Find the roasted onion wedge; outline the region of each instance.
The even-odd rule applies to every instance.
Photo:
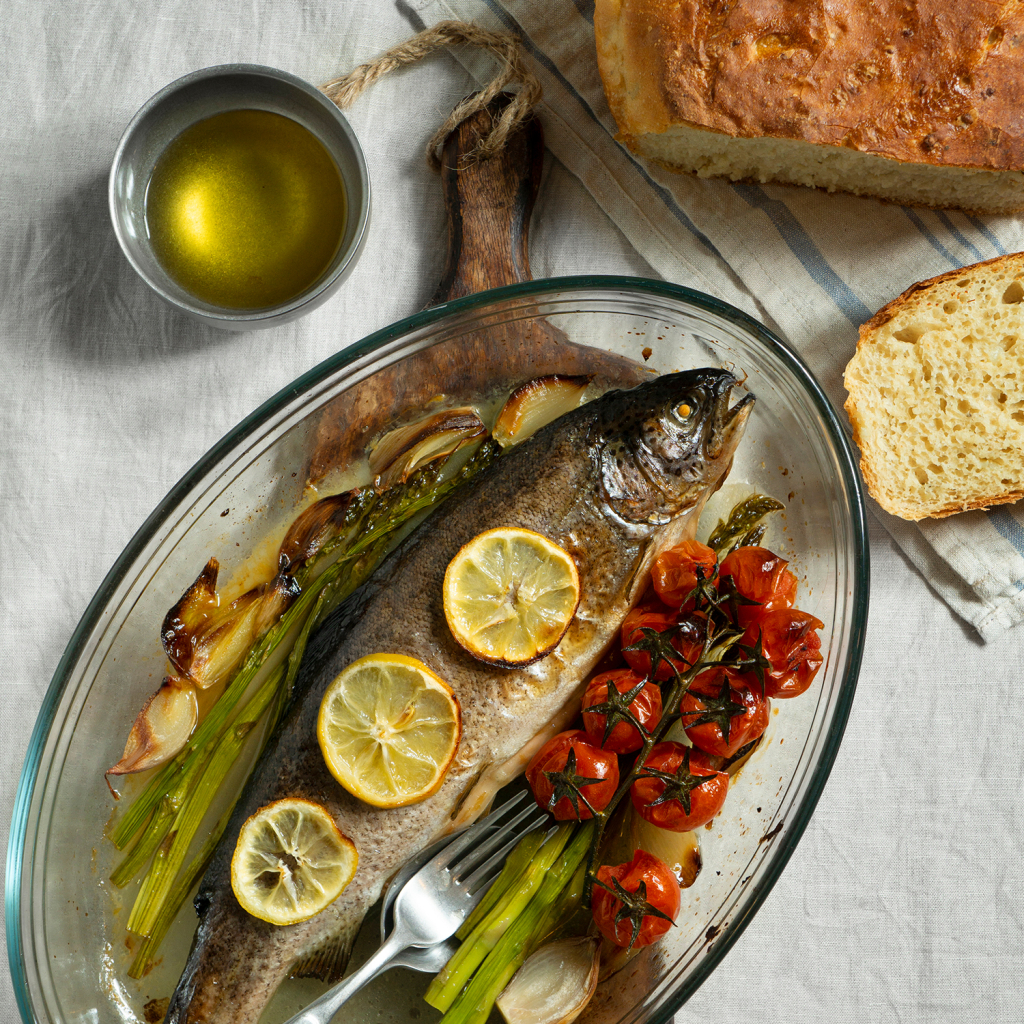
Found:
[[[198,721],[198,707],[195,688],[189,681],[176,676],[170,676],[165,678],[157,692],[150,697],[138,715],[130,732],[122,758],[108,770],[107,775],[125,775],[143,771],[160,765],[176,755],[186,744]]]
[[[535,951],[524,963],[498,998],[496,1004],[508,1024],[568,1024],[581,1014],[594,994],[598,982],[599,968],[599,941],[592,937],[574,937],[546,944]]]
[[[219,567],[216,559],[211,558],[197,579],[165,617],[162,632],[164,650],[176,672],[204,690],[223,681],[237,668],[253,641],[276,621],[301,590],[292,576],[279,574],[272,581],[251,590],[225,608],[221,608],[216,588]]]
[[[673,872],[682,889],[694,884],[702,866],[702,860],[698,833],[693,831],[679,833],[660,828],[646,821],[630,807],[629,813],[629,828],[630,844],[633,849],[641,849],[661,859]]]
[[[444,411],[394,430],[384,435],[373,447],[369,455],[369,461],[376,489],[383,491],[396,484],[405,482],[414,471],[432,461],[452,454],[463,445],[486,434],[486,427],[473,408],[464,407]]]
[[[216,588],[219,571],[219,561],[211,557],[195,581],[166,615],[161,630],[161,637],[164,650],[174,669],[183,676],[188,677],[195,647],[194,637],[199,636],[217,615],[219,604]]]
[[[189,677],[199,688],[206,689],[225,681],[240,664],[254,641],[279,618],[290,602],[300,591],[292,577],[278,575],[271,583],[254,589],[232,603],[222,619],[192,637],[193,649],[188,672]]]
[[[493,431],[493,436],[503,448],[519,443],[547,424],[579,406],[592,377],[583,376],[549,375],[532,380],[520,386],[509,396],[499,415]]]
[[[281,572],[291,571],[316,555],[327,541],[332,539],[348,524],[353,502],[359,491],[353,490],[324,498],[303,511],[291,525],[279,549],[279,567]]]

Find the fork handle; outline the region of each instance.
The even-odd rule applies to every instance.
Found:
[[[328,1024],[339,1008],[353,995],[379,974],[386,970],[390,964],[410,943],[395,929],[389,937],[367,961],[354,973],[336,985],[310,1004],[301,1012],[289,1020],[285,1024]]]

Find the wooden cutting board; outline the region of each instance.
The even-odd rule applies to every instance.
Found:
[[[445,406],[463,405],[491,392],[507,391],[532,378],[548,374],[591,374],[603,387],[633,386],[651,373],[632,360],[570,341],[565,333],[538,316],[527,316],[449,339],[385,368],[333,399],[322,411],[309,468],[309,481],[314,484],[332,471],[359,459],[373,438],[404,419],[415,418],[428,401],[442,395]],[[442,186],[448,218],[448,245],[445,271],[428,307],[485,290],[532,280],[528,251],[529,222],[541,179],[544,155],[542,126],[534,116],[509,137],[505,148],[489,160],[468,163],[463,159],[488,132],[510,97],[498,96],[489,108],[467,118],[446,139],[442,153]]]

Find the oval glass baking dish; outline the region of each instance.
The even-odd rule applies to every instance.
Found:
[[[117,760],[134,717],[164,671],[158,632],[164,616],[212,554],[219,557],[224,580],[271,556],[306,491],[306,473],[323,411],[357,382],[433,345],[543,318],[575,342],[646,360],[658,372],[715,364],[732,368],[758,400],[717,512],[756,488],[787,503],[765,541],[790,560],[801,581],[798,605],[821,619],[825,664],[811,689],[798,700],[779,701],[765,740],[743,769],[714,828],[701,834],[704,869],[684,896],[677,928],[601,986],[582,1020],[596,1024],[663,1024],[708,976],[769,892],[804,830],[832,766],[851,706],[861,658],[868,600],[868,560],[863,496],[853,453],[832,407],[801,360],[760,324],[726,304],[679,286],[634,278],[582,277],[530,282],[460,299],[405,319],[326,360],[255,411],[196,464],[149,517],[109,573],[71,638],[40,711],[17,794],[7,859],[6,918],[10,965],[22,1017],[31,1022],[117,1022],[151,1020],[179,976],[196,917],[186,902],[163,948],[161,963],[138,983],[129,979],[124,926],[135,889],[116,890],[106,881],[118,855],[103,835],[115,806],[102,772]],[[437,1016],[419,997],[429,978],[401,970],[370,985],[346,1010],[348,1021],[400,1021]],[[322,986],[287,981],[261,1020],[266,1024],[286,1019]],[[379,940],[371,913],[360,944]]]

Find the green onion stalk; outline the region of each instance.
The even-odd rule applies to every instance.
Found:
[[[281,665],[263,684],[242,710],[229,729],[221,736],[195,785],[183,801],[171,824],[169,834],[173,839],[159,847],[137,897],[127,925],[129,931],[142,936],[151,935],[193,838],[209,806],[242,749],[249,735],[276,696],[285,669]]]
[[[504,900],[517,890],[519,880],[547,838],[544,830],[538,829],[527,834],[516,846],[507,858],[499,876],[489,888],[480,902],[455,934],[460,941],[466,940],[480,922],[496,908],[499,902]]]
[[[448,963],[434,979],[424,997],[429,1004],[442,1011],[449,1009],[473,973],[501,940],[509,928],[524,912],[544,883],[547,876],[556,866],[573,829],[572,825],[561,825],[533,856],[526,856],[536,836],[544,837],[542,832],[532,833],[521,841],[510,861],[525,861],[521,870],[515,871],[489,911],[477,922]]]
[[[571,836],[522,910],[508,923],[471,978],[451,1002],[440,1024],[484,1024],[490,1014],[496,1000],[524,961],[544,940],[573,915],[582,897],[587,856],[594,830],[591,821],[579,825],[561,826]]]
[[[147,973],[171,924],[187,897],[202,875],[229,821],[237,799],[226,809],[185,871],[178,876],[168,896],[157,924],[152,933],[144,938],[128,971],[129,978],[140,979]]]

